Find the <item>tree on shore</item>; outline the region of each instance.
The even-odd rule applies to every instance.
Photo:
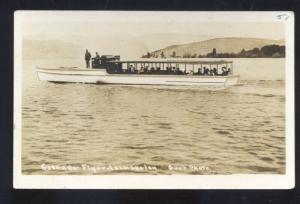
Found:
[[[191,56],[191,54],[189,53],[185,53],[183,56],[183,58],[190,58]]]
[[[148,52],[144,55],[142,55],[142,58],[151,58],[151,54],[152,53]]]
[[[206,56],[210,58],[212,57],[214,57],[212,58],[217,57],[217,53],[216,48],[213,48],[212,52],[207,54]]]
[[[215,56],[216,58],[217,53],[216,48],[213,48],[212,54],[214,58]]]
[[[197,53],[192,54],[187,52],[185,53],[181,56],[177,56],[175,51],[174,50],[170,56],[171,57],[176,58],[174,57],[193,58],[197,58],[195,57],[201,58],[205,57],[212,58],[253,58],[265,57],[267,58],[276,57],[285,57],[285,46],[278,45],[272,44],[274,45],[267,45],[260,48],[255,48],[248,50],[243,49],[239,52],[235,53],[217,53],[217,52],[216,48],[213,48],[212,52],[205,54],[201,55],[200,53],[197,57]],[[151,53],[149,52],[141,57],[146,58],[156,58],[160,57],[165,58],[165,55],[163,51],[159,52],[158,51]]]
[[[244,47],[239,54],[241,56],[245,56],[246,51],[245,51]]]
[[[171,55],[171,57],[174,57],[172,58],[176,57],[176,52],[174,50]]]
[[[196,58],[197,56],[197,54],[195,53],[190,57],[192,58]]]
[[[283,57],[285,56],[285,46],[274,45],[274,44],[272,45],[268,45],[261,48],[261,53],[263,57],[272,57],[276,52],[277,54],[278,52],[277,57],[279,53],[279,55],[280,56]]]

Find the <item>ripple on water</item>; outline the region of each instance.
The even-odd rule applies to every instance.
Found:
[[[156,130],[146,130],[148,134],[149,133],[156,133],[158,131]]]
[[[253,165],[249,165],[245,167],[253,171],[258,172],[266,172],[264,173],[273,172],[277,172],[280,170],[276,167],[263,166]]]
[[[259,159],[266,162],[272,162],[275,160],[273,158],[269,157],[260,157]]]
[[[50,142],[57,143],[62,143],[69,142],[69,140],[65,139],[55,139],[57,140],[53,139],[47,139],[43,141],[48,142],[52,143]]]
[[[122,148],[129,149],[135,149],[139,150],[146,149],[151,149],[149,150],[153,149],[157,149],[164,148],[164,146],[122,146]]]
[[[267,94],[263,95],[263,97],[275,97],[275,95],[271,94]]]
[[[150,123],[150,125],[154,125],[152,126],[162,129],[172,129],[172,124],[167,122],[157,122],[155,123]]]
[[[34,170],[39,169],[40,161],[46,161],[52,164],[74,163],[79,165],[90,160],[94,165],[109,164],[124,164],[148,163],[152,165],[161,165],[160,169],[153,174],[168,174],[179,173],[168,171],[168,165],[177,162],[181,164],[198,163],[214,168],[216,174],[245,173],[284,173],[285,166],[284,97],[279,96],[284,90],[284,82],[281,86],[273,82],[263,81],[258,83],[245,81],[239,86],[233,87],[225,91],[190,90],[186,87],[176,91],[171,88],[135,87],[108,86],[77,84],[54,85],[50,83],[42,83],[36,80],[32,80],[27,87],[29,91],[24,92],[22,118],[23,125],[22,144],[22,170],[34,174],[41,174],[45,172]],[[142,172],[129,171],[123,172],[103,172],[103,174],[137,174]],[[64,174],[62,172],[47,172],[47,174],[56,173]],[[180,172],[185,174],[198,172]],[[78,174],[87,174],[85,171]]]
[[[222,135],[227,135],[232,134],[228,131],[220,130],[215,132]]]

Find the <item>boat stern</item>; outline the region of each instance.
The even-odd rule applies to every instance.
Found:
[[[237,84],[240,77],[239,75],[231,75],[233,76],[229,76],[226,78],[225,85],[226,86],[232,86]]]

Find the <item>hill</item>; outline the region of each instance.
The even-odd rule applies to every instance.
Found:
[[[23,58],[26,59],[39,59],[60,58],[76,58],[81,57],[82,59],[85,51],[84,48],[78,45],[71,43],[64,42],[60,40],[40,40],[23,38],[23,45],[22,50]]]
[[[183,56],[187,54],[194,55],[194,54],[199,55],[206,55],[207,53],[211,53],[215,47],[217,53],[238,53],[244,50],[250,50],[256,48],[261,48],[264,46],[273,44],[280,45],[284,45],[284,40],[257,39],[259,38],[216,38],[212,39],[203,41],[184,44],[179,45],[175,45],[169,46],[164,48],[150,53],[151,56],[159,56],[163,52],[165,57],[169,57],[175,54],[176,52],[176,56]]]
[[[44,34],[32,36],[30,35],[24,37],[24,55],[28,58],[55,58],[58,56],[64,56],[68,57],[69,55],[73,56],[79,53],[75,50],[88,48],[93,55],[96,51],[100,54],[106,54],[119,55],[123,58],[135,59],[145,53],[165,47],[174,44],[180,44],[204,40],[212,38],[211,36],[201,36],[192,34],[176,33],[159,33],[135,35],[120,33],[90,33],[87,35],[80,35],[76,34],[68,35],[57,35],[53,36],[48,34]],[[82,57],[82,51],[80,51],[80,57]]]
[[[145,44],[145,45],[148,49],[148,51],[151,51],[161,49],[162,47],[166,47],[170,45],[179,44],[184,44],[193,42],[197,42],[207,40],[215,37],[217,36],[198,35],[194,34],[178,33],[166,32],[164,33],[155,33],[138,36],[138,39]]]

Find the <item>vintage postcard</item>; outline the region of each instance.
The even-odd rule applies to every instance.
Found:
[[[224,12],[84,11],[15,11],[14,32],[14,188],[72,189],[76,188],[95,189],[285,189],[294,187],[294,18],[293,12]]]

